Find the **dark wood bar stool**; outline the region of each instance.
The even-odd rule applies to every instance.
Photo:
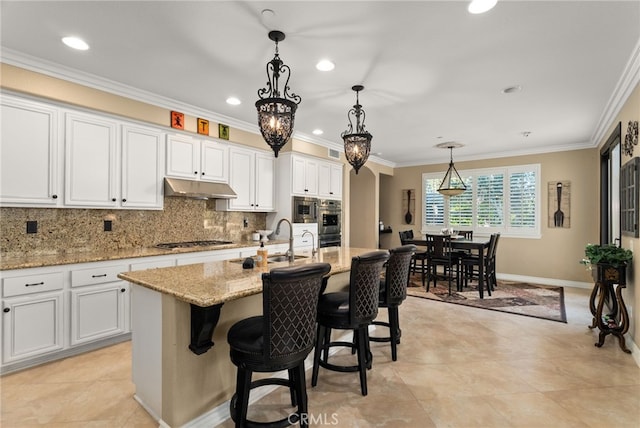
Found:
[[[381,280],[380,285],[379,300],[378,304],[379,308],[387,308],[388,312],[388,322],[374,320],[371,324],[388,327],[390,333],[388,337],[378,337],[370,336],[369,340],[375,342],[391,342],[392,358],[393,362],[397,360],[397,346],[400,342],[401,331],[399,323],[399,307],[406,298],[407,294],[407,288],[410,276],[410,269],[412,258],[416,250],[416,245],[407,245],[389,250],[390,257],[386,265],[385,277]]]
[[[304,361],[313,348],[316,323],[317,305],[320,292],[326,284],[327,275],[331,268],[329,263],[316,263],[299,266],[276,268],[262,275],[263,287],[263,315],[248,318],[233,324],[228,334],[231,361],[237,366],[237,376],[236,391],[230,402],[230,413],[236,427],[268,426],[273,427],[284,427],[296,422],[295,418],[289,417],[273,422],[255,422],[247,420],[250,389],[267,385],[277,385],[286,386],[290,389],[292,406],[297,406],[297,420],[302,428],[308,426],[307,401]],[[252,372],[275,372],[288,369],[289,379],[268,378],[251,382]]]
[[[327,369],[342,372],[359,372],[362,396],[367,394],[366,370],[372,364],[369,347],[368,327],[377,316],[380,279],[384,264],[389,258],[389,254],[386,250],[371,252],[352,258],[349,287],[347,292],[334,292],[321,295],[318,303],[317,330],[312,377],[312,386],[316,386],[320,366]],[[358,364],[354,366],[339,366],[328,362],[329,349],[336,346],[348,347],[356,351]],[[331,329],[352,330],[354,335],[354,342],[339,341],[331,342]]]

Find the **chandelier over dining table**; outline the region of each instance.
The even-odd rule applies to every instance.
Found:
[[[467,188],[463,180],[454,165],[452,155],[453,148],[462,147],[463,145],[459,143],[450,142],[446,143],[438,144],[437,147],[444,148],[448,148],[450,151],[450,161],[449,166],[441,183],[438,189],[438,192],[446,196],[456,196],[465,192]]]
[[[276,158],[280,150],[289,140],[292,134],[294,126],[295,112],[302,98],[294,93],[290,93],[289,80],[291,72],[290,67],[279,58],[278,43],[285,39],[285,33],[275,30],[269,32],[268,36],[275,44],[275,57],[267,64],[266,69],[268,80],[265,87],[258,90],[259,99],[255,104],[258,115],[258,125],[265,142],[273,149]]]

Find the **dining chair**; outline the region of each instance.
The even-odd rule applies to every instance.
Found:
[[[427,271],[428,275],[427,282],[426,291],[429,291],[429,286],[432,277],[434,282],[434,287],[437,283],[438,275],[438,266],[443,266],[443,271],[444,277],[448,280],[449,294],[451,294],[451,290],[454,268],[455,270],[456,288],[459,292],[461,288],[460,261],[460,255],[452,250],[451,242],[452,238],[450,235],[430,234],[426,234],[427,252]]]
[[[411,273],[414,274],[419,271],[421,275],[422,282],[422,286],[425,287],[425,280],[427,273],[427,250],[423,251],[415,251],[411,261]],[[414,239],[414,235],[413,230],[408,230],[404,231],[400,231],[399,233],[401,244],[402,246],[412,244],[412,240]]]
[[[486,253],[483,258],[483,270],[484,282],[486,285],[489,296],[491,296],[491,291],[495,289],[496,279],[496,271],[495,266],[497,245],[500,235],[499,233],[495,233],[490,236],[489,246]],[[479,275],[479,270],[480,260],[478,255],[474,254],[469,255],[461,258],[464,285],[467,286],[469,280],[472,280]]]

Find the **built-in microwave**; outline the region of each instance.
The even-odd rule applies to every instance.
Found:
[[[317,223],[318,219],[318,200],[315,198],[295,196],[293,198],[293,223]]]

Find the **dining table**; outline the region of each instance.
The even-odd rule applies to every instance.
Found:
[[[472,253],[477,253],[479,266],[478,271],[478,286],[480,299],[484,299],[484,282],[485,250],[488,249],[490,241],[490,237],[475,237],[471,239],[465,239],[462,237],[452,235],[451,244],[452,249],[459,250],[466,250]],[[413,239],[406,242],[412,244],[418,247],[427,247],[427,241],[423,239]]]

